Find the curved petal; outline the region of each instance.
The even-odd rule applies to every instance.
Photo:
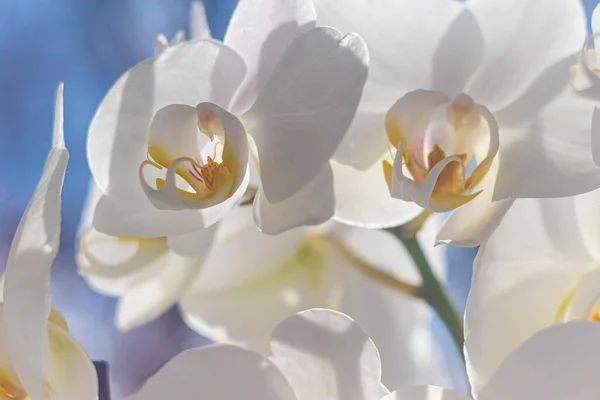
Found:
[[[385,114],[392,104],[407,93],[419,89],[430,88],[433,64],[432,60],[436,47],[462,9],[458,2],[447,0],[374,0],[353,0],[342,2],[334,0],[314,0],[319,25],[333,26],[344,32],[357,32],[367,43],[370,55],[370,63],[368,77],[356,117],[347,135],[337,151],[335,159],[342,164],[364,169],[373,164],[387,149],[387,145],[382,136],[382,122],[385,118]],[[375,144],[372,138],[377,134]],[[368,149],[364,143],[370,143]]]
[[[586,19],[583,7],[579,1],[558,0],[549,8],[544,0],[511,0],[500,2],[492,0],[476,0],[469,2],[467,6],[475,17],[482,31],[487,51],[483,64],[466,91],[479,103],[484,104],[493,111],[500,109],[516,99],[550,66],[578,50],[586,38]]]
[[[296,312],[307,308],[332,305],[333,290],[339,281],[336,270],[330,268],[324,254],[315,246],[303,241],[304,233],[292,231],[276,236],[262,234],[252,226],[224,240],[215,246],[195,284],[181,301],[180,306],[184,319],[191,328],[215,341],[239,343],[252,349],[268,352],[268,338],[271,331],[278,322]]]
[[[146,157],[149,127],[152,119],[158,110],[171,104],[182,104],[194,107],[204,101],[211,101],[226,107],[246,72],[244,62],[236,52],[217,42],[208,40],[193,40],[166,49],[155,59],[146,60],[125,73],[110,90],[100,105],[89,128],[87,151],[90,167],[95,180],[102,191],[142,211],[154,210],[137,182],[139,165]]]
[[[418,386],[397,390],[382,398],[381,400],[471,400],[471,398],[462,395],[456,392],[451,390],[433,386]]]
[[[350,166],[344,166],[332,160],[331,164],[334,175],[335,209],[334,219],[342,223],[359,227],[370,228],[385,228],[400,225],[411,220],[422,212],[422,208],[414,203],[393,198],[390,194],[384,174],[382,163],[387,157],[379,158],[381,159],[365,171],[357,170]]]
[[[561,304],[580,275],[586,272],[591,260],[579,233],[572,199],[554,199],[550,200],[518,200],[506,214],[499,226],[479,252],[474,265],[474,274],[467,303],[465,321],[466,342],[465,347],[469,359],[470,379],[475,393],[479,393],[501,362],[520,344],[537,331],[555,323]]]
[[[384,113],[392,103],[408,92],[418,89],[430,88],[433,65],[431,61],[437,45],[463,8],[460,3],[448,0],[424,0],[420,1],[406,0],[353,0],[342,2],[334,0],[314,0],[319,25],[332,26],[346,32],[357,32],[367,43],[371,57],[368,82],[360,109],[374,107]]]
[[[437,243],[443,243],[463,247],[475,247],[485,242],[487,238],[491,235],[513,203],[514,199],[509,199],[493,202],[492,197],[494,192],[495,176],[497,172],[497,163],[493,163],[491,169],[475,190],[481,190],[480,194],[469,202],[451,213],[436,237]]]
[[[235,399],[262,400],[268,399],[279,400],[296,400],[292,389],[284,376],[272,362],[260,355],[234,346],[210,346],[202,348],[188,350],[175,357],[146,382],[139,392],[127,398],[129,400],[162,400],[172,398],[203,398],[215,400],[228,400]]]
[[[600,207],[597,206],[600,204],[600,190],[596,190],[588,193],[576,196],[572,199],[575,211],[575,218],[577,222],[578,231],[582,242],[585,243],[587,250],[593,259],[600,260],[600,248],[597,243],[600,243],[600,226],[596,223],[600,218]]]
[[[361,327],[346,315],[332,310],[320,309],[311,309],[289,317],[283,321],[275,328],[271,337],[272,360],[286,376],[299,399],[315,399],[350,400],[379,399],[389,392],[381,383],[381,365],[378,351],[372,341]]]
[[[592,156],[590,126],[594,107],[590,102],[580,98],[568,88],[563,93],[539,112],[536,119],[518,128],[505,128],[501,126],[501,144],[499,154],[499,170],[493,197],[494,201],[509,198],[538,198],[570,196],[591,191],[600,187],[600,169],[594,164]]]
[[[217,105],[210,103],[201,103],[196,108],[180,105],[172,105],[160,110],[155,117],[151,126],[148,151],[153,160],[143,161],[139,167],[140,180],[146,194],[153,205],[159,209],[172,210],[200,209],[204,218],[205,226],[209,226],[218,220],[213,214],[222,215],[240,200],[245,192],[249,178],[248,165],[248,144],[246,132],[238,118]],[[198,141],[198,126],[211,140],[217,137],[223,145],[222,161],[218,162],[209,157],[207,164],[200,164],[201,159]],[[156,178],[156,189],[146,181],[144,170],[146,166],[156,169],[167,168],[165,178]],[[183,178],[193,191],[182,190],[177,182],[178,177]],[[177,133],[172,132],[179,128]]]
[[[359,108],[349,129],[332,159],[343,165],[351,166],[362,171],[377,164],[382,155],[389,150],[390,146],[382,121],[385,121],[386,109],[378,111],[369,112],[362,110]]]
[[[30,398],[45,398],[46,365],[40,361],[46,358],[48,345],[47,320],[50,310],[49,293],[50,271],[59,248],[61,216],[61,192],[69,154],[64,144],[63,127],[63,84],[57,88],[55,103],[55,122],[52,143],[52,149],[49,153],[39,182],[15,233],[6,264],[4,288],[4,323],[7,346],[14,368]]]
[[[318,174],[333,155],[343,138],[352,120],[361,95],[367,73],[368,55],[365,43],[355,34],[344,35],[332,28],[314,28],[296,39],[285,52],[253,106],[244,116],[248,121],[247,129],[256,142],[260,165],[261,180],[265,195],[270,203],[277,203],[290,197],[304,187]]]
[[[566,324],[561,324],[545,329],[528,340],[513,352],[503,363],[477,398],[481,400],[494,400],[567,399],[590,400],[597,399],[600,394],[600,382],[597,378],[597,364],[600,357],[600,347],[597,340],[600,333],[600,325],[596,323],[575,322]]]
[[[167,238],[168,244],[170,249],[181,256],[196,258],[198,262],[202,263],[209,253],[214,241],[215,235],[218,229],[218,223],[211,226],[189,234],[171,236]]]
[[[82,400],[94,400],[98,399],[98,381],[96,369],[84,350],[69,333],[59,326],[53,323],[48,323],[48,348],[47,381],[47,389],[52,399],[63,400],[81,399]]]
[[[166,254],[167,258],[161,269],[144,279],[136,280],[121,297],[117,306],[115,321],[116,327],[123,332],[128,331],[157,318],[176,303],[193,283],[203,264],[202,259],[183,257],[172,252]]]
[[[245,59],[248,69],[245,80],[232,101],[230,109],[237,114],[241,114],[250,108],[269,79],[282,55],[295,39],[316,26],[316,16],[312,1],[293,0],[289,1],[275,0],[240,0],[232,16],[224,39],[224,43],[237,51]]]
[[[380,351],[383,374],[382,381],[389,388],[428,383],[440,385],[446,385],[450,383],[440,367],[443,361],[430,333],[431,311],[425,304],[376,283],[357,273],[351,273],[339,310],[351,317],[366,330]],[[378,230],[352,229],[342,237],[346,246],[362,259],[402,280],[416,284],[420,281],[418,270],[399,240],[390,233]],[[433,250],[433,243],[428,243],[428,248]],[[352,267],[344,264],[341,268],[349,269]]]
[[[431,89],[442,92],[450,97],[454,97],[464,92],[469,81],[484,59],[484,40],[481,29],[472,13],[467,9],[463,9],[438,44],[433,59]]]
[[[443,93],[426,90],[417,90],[407,94],[395,102],[388,112],[385,119],[385,126],[389,141],[395,148],[399,148],[401,140],[405,140],[407,148],[411,151],[415,151],[423,148],[423,144],[425,140],[425,134],[432,118],[435,112],[442,106],[450,103],[451,99]]]
[[[321,172],[306,186],[290,198],[276,204],[269,203],[261,186],[257,193],[254,203],[254,220],[261,231],[267,234],[278,234],[298,226],[318,225],[327,221],[333,216],[335,207],[333,172],[330,165],[326,164]]]
[[[189,16],[190,20],[189,24],[190,28],[190,39],[207,39],[211,38],[211,33],[206,16],[205,9],[203,3],[195,0],[191,2]]]

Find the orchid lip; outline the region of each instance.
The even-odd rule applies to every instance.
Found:
[[[435,212],[444,212],[453,210],[469,202],[481,193],[477,188],[490,169],[499,148],[498,126],[490,112],[484,107],[477,104],[466,94],[461,94],[451,100],[440,92],[416,91],[410,93],[396,103],[388,112],[386,119],[386,131],[391,144],[399,148],[391,175],[389,166],[383,166],[387,181],[391,183],[392,196],[407,201],[412,201]],[[475,156],[479,162],[467,178],[466,167]],[[488,149],[484,155],[479,148],[487,142]]]

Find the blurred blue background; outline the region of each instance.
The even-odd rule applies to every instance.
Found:
[[[95,109],[110,86],[124,71],[143,59],[151,56],[155,38],[160,32],[171,38],[178,29],[188,29],[188,12],[191,0],[1,0],[0,8],[0,255],[5,259],[14,231],[38,180],[51,140],[53,95],[59,81],[65,81],[65,134],[71,157],[65,184],[63,206],[63,230],[61,251],[54,270],[53,285],[53,304],[66,315],[73,332],[94,359],[110,361],[113,397],[118,400],[135,390],[144,379],[172,356],[184,349],[204,344],[204,340],[187,328],[174,309],[155,322],[127,334],[121,334],[112,327],[115,300],[93,293],[77,274],[73,259],[74,239],[90,175],[85,156],[86,131]],[[474,250],[449,249],[448,253],[450,291],[463,308],[468,288]],[[204,0],[212,35],[221,39],[237,0]],[[584,0],[590,15],[598,0]],[[443,332],[439,323],[434,323],[435,332]],[[446,342],[446,335],[442,333],[440,338]],[[448,355],[456,362],[456,355]]]

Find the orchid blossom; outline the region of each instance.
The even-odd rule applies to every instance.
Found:
[[[600,321],[600,228],[599,221],[600,191],[595,191],[587,194],[565,199],[517,200],[488,241],[480,248],[474,267],[474,275],[467,305],[465,323],[466,349],[472,383],[476,392],[486,383],[505,357],[523,342],[540,330],[559,323],[584,320]]]
[[[0,399],[11,400],[96,400],[98,396],[98,386],[95,368],[83,349],[70,334],[65,320],[57,311],[51,310],[49,295],[50,271],[59,247],[61,214],[61,191],[69,155],[64,143],[63,132],[63,88],[61,84],[56,93],[54,130],[52,144],[41,178],[15,234],[6,265],[3,290],[3,300],[0,304]]]
[[[368,56],[365,44],[360,37],[352,33],[344,35],[332,27],[317,27],[313,6],[309,1],[241,0],[236,8],[223,43],[210,39],[198,38],[171,46],[156,46],[156,57],[142,62],[124,74],[109,91],[99,107],[89,129],[88,158],[95,181],[103,194],[95,210],[94,225],[97,230],[118,237],[142,238],[165,237],[181,256],[197,256],[203,253],[194,243],[205,243],[213,233],[210,228],[243,199],[248,185],[250,170],[255,167],[260,177],[260,185],[254,199],[254,219],[263,231],[273,234],[301,225],[312,225],[324,222],[334,213],[333,179],[329,161],[347,131],[360,98],[367,73]]]
[[[180,256],[170,247],[167,238],[128,239],[116,238],[96,232],[91,223],[95,202],[100,196],[99,190],[92,185],[83,218],[77,258],[80,272],[94,290],[119,298],[115,319],[117,328],[127,331],[154,319],[178,302],[186,324],[202,335],[218,343],[234,343],[256,351],[267,352],[269,334],[279,321],[299,311],[313,307],[333,308],[351,315],[367,329],[383,350],[384,382],[403,386],[412,382],[447,384],[447,378],[429,331],[432,312],[425,304],[400,293],[371,277],[370,273],[392,277],[416,286],[419,282],[417,270],[402,244],[389,232],[349,227],[332,222],[316,227],[297,228],[278,235],[268,235],[260,232],[254,224],[250,207],[236,207],[221,221],[204,258],[188,258]],[[441,248],[433,249],[434,233],[439,225],[433,217],[419,234],[420,241],[428,251],[437,274],[444,275]]]
[[[404,223],[419,212],[417,205],[435,212],[453,211],[438,237],[438,241],[464,246],[476,246],[490,234],[515,198],[539,198],[571,196],[593,190],[600,186],[600,170],[592,160],[590,125],[594,106],[574,95],[568,86],[568,70],[586,35],[586,17],[579,0],[555,0],[550,8],[545,0],[468,0],[463,3],[450,0],[314,0],[319,23],[357,32],[366,40],[371,56],[369,74],[357,115],[333,162],[337,198],[342,198],[335,213],[338,220],[359,226],[382,227]],[[356,182],[370,181],[367,193]],[[387,186],[397,201],[384,198]]]

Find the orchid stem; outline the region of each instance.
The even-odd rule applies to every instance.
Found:
[[[405,225],[400,227],[390,229],[402,242],[413,260],[419,271],[422,278],[422,284],[420,288],[420,297],[430,305],[436,312],[442,320],[452,337],[459,352],[462,353],[464,342],[464,338],[462,320],[458,311],[451,299],[446,289],[439,281],[433,272],[425,254],[416,237],[416,234],[427,217],[426,210],[421,216],[414,220],[418,226],[415,226],[412,221]]]

